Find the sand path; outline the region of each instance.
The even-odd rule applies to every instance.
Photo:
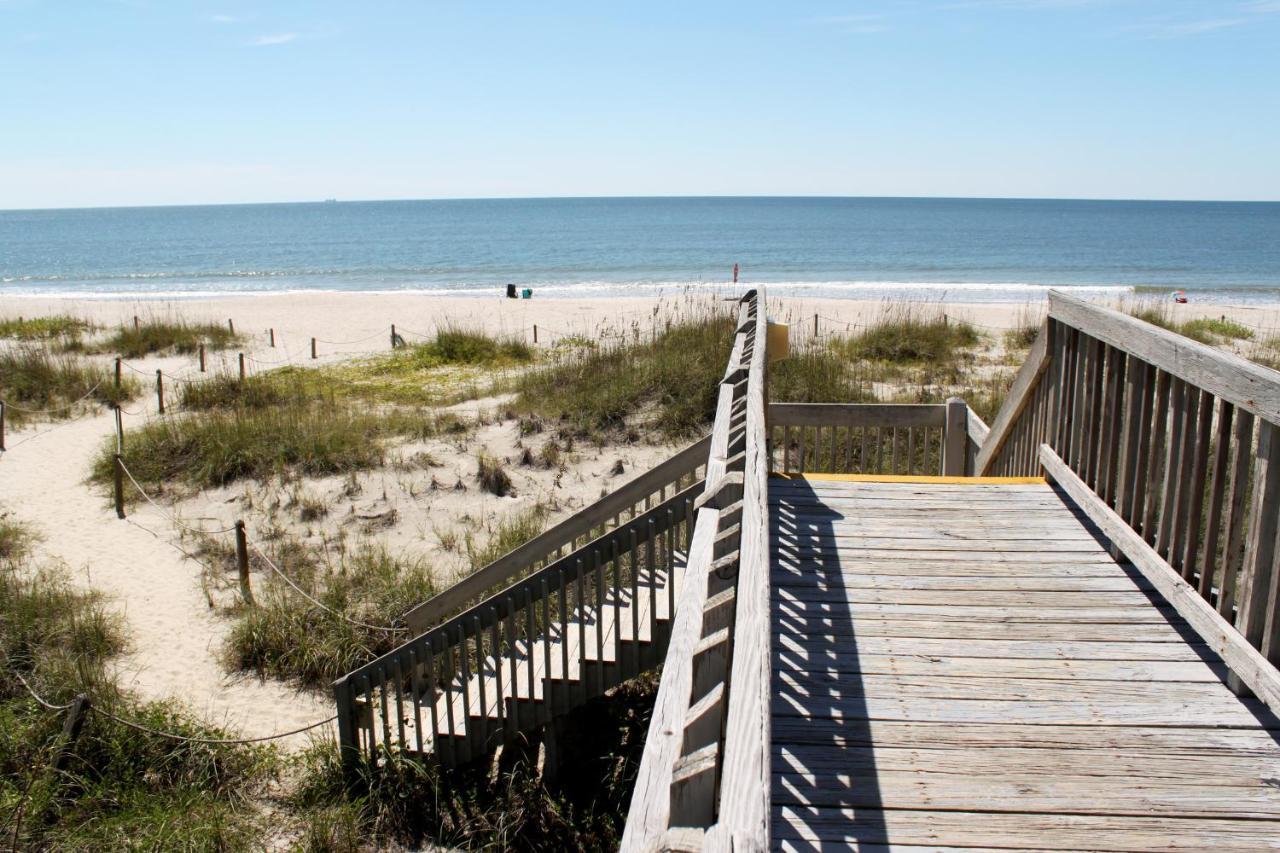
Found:
[[[249,737],[290,730],[333,714],[331,702],[323,695],[298,692],[278,682],[228,674],[218,658],[232,622],[211,610],[200,585],[201,568],[172,547],[178,535],[169,519],[154,507],[140,502],[130,509],[128,522],[117,519],[108,494],[86,483],[94,454],[114,432],[114,416],[107,411],[93,416],[8,433],[8,451],[0,459],[0,505],[41,534],[39,556],[64,562],[77,582],[103,593],[112,607],[124,616],[131,649],[117,662],[120,684],[147,699],[177,698],[205,720]],[[295,736],[282,742],[291,747],[305,746],[307,736]]]

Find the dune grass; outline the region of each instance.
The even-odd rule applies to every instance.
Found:
[[[734,318],[728,311],[719,311],[678,321],[648,341],[617,342],[567,353],[560,362],[517,378],[517,410],[555,421],[566,433],[601,440],[637,437],[640,432],[653,432],[665,438],[683,438],[705,428],[713,418],[718,384],[724,371],[734,332]]]
[[[118,688],[106,666],[126,645],[118,621],[104,610],[97,596],[73,588],[61,568],[32,568],[19,551],[0,559],[0,770],[0,809],[5,849],[57,850],[158,849],[209,850],[243,849],[257,844],[265,832],[259,811],[249,803],[278,772],[275,751],[255,746],[185,743],[127,728],[92,708],[61,772],[52,772],[51,764],[60,739],[64,714],[43,709],[26,692],[15,672],[52,703],[65,703],[81,692],[90,694],[94,706],[155,729],[196,737],[225,738],[236,736],[201,723],[173,704],[141,702]]]
[[[131,324],[120,324],[112,335],[95,347],[95,351],[115,353],[125,358],[141,358],[154,353],[175,352],[181,354],[195,353],[202,342],[209,351],[225,350],[243,344],[243,339],[237,334],[233,334],[228,327],[215,323],[195,323],[179,318],[156,318],[152,317],[140,322],[136,328]]]
[[[32,419],[73,417],[96,404],[126,403],[140,392],[140,385],[131,377],[124,377],[120,387],[116,387],[111,369],[74,355],[50,353],[46,348],[31,343],[0,350],[0,397],[10,404],[6,412],[8,423],[18,426]]]
[[[321,743],[304,755],[298,775],[301,781],[288,802],[303,821],[302,847],[354,853],[364,844],[379,847],[439,845],[450,849],[539,851],[544,850],[613,850],[618,848],[657,690],[657,677],[645,677],[619,686],[606,697],[588,703],[568,716],[562,747],[562,764],[556,781],[543,780],[528,762],[520,760],[497,766],[485,761],[451,771],[392,755],[380,769],[366,768],[350,788],[344,781],[336,744]]]
[[[136,479],[145,484],[181,483],[197,487],[217,487],[242,478],[262,479],[285,472],[316,477],[378,467],[384,462],[386,437],[426,426],[427,420],[360,411],[347,407],[328,408],[301,406],[275,409],[219,411],[197,415],[154,419],[126,433],[124,462]],[[111,482],[115,439],[104,443],[94,463],[92,479],[103,484]]]
[[[546,505],[540,502],[528,508],[510,515],[485,531],[485,536],[481,540],[470,527],[463,534],[463,545],[470,568],[474,571],[484,567],[543,532],[546,528],[546,522],[549,512]]]
[[[1224,316],[1219,318],[1198,318],[1184,322],[1177,328],[1181,334],[1203,343],[1212,344],[1221,343],[1232,340],[1248,340],[1254,337],[1253,331],[1244,325],[1228,319]]]
[[[905,303],[889,307],[878,319],[862,332],[838,343],[836,347],[850,357],[898,365],[913,365],[928,364],[940,367],[953,363],[963,351],[978,345],[981,337],[975,328],[967,323],[948,319],[944,314]]]
[[[1138,319],[1156,326],[1185,336],[1204,344],[1219,345],[1235,340],[1251,340],[1254,336],[1252,329],[1225,317],[1202,317],[1180,322],[1176,321],[1168,304],[1161,302],[1146,302],[1127,308],[1127,313]]]
[[[47,316],[0,319],[0,338],[23,340],[75,339],[93,327],[89,321],[67,315],[53,315]]]
[[[334,553],[285,537],[265,543],[264,549],[275,565],[324,607],[308,602],[270,569],[258,554],[250,552],[256,606],[236,605],[236,620],[226,645],[226,656],[231,668],[261,673],[306,687],[324,688],[341,675],[398,646],[408,638],[403,631],[385,631],[378,627],[403,627],[396,619],[437,592],[431,571],[423,561],[398,555],[381,545],[364,543],[350,552]],[[236,584],[235,552],[228,544],[206,545],[201,549],[224,574],[223,582]]]

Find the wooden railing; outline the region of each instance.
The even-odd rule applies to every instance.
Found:
[[[412,634],[421,634],[464,607],[572,550],[605,528],[617,525],[700,480],[706,464],[710,441],[709,436],[692,444],[539,535],[526,542],[484,567],[464,577],[432,598],[408,612],[405,617]]]
[[[1075,498],[1140,570],[1144,571],[1184,617],[1223,655],[1241,687],[1250,688],[1280,712],[1280,681],[1272,664],[1280,662],[1280,434],[1280,373],[1111,310],[1053,292],[1046,321],[976,460],[977,473],[1024,475],[1045,471]]]
[[[697,520],[667,658],[633,795],[622,850],[648,850],[664,848],[763,849],[768,845],[770,772],[770,660],[767,484],[766,326],[763,293],[752,291],[742,300],[733,350],[719,392],[705,492],[700,499]]]
[[[942,404],[814,404],[772,403],[768,409],[772,451],[771,470],[786,473],[841,473],[963,476],[971,466],[967,464],[985,435],[985,427],[961,399],[953,398]],[[975,440],[971,430],[984,430]]]
[[[362,760],[375,761],[389,752],[431,754],[444,765],[465,763],[579,705],[660,662],[665,651],[681,562],[691,537],[695,501],[704,489],[700,480],[657,505],[335,682],[340,746],[348,768]]]

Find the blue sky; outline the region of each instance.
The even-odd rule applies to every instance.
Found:
[[[0,0],[0,208],[387,198],[602,195],[768,194],[1280,199],[1280,0],[911,0],[867,2],[465,2],[361,3]]]

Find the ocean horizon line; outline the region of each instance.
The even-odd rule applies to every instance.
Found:
[[[360,204],[579,201],[682,201],[715,200],[730,201],[803,200],[910,201],[1093,203],[1172,205],[1280,205],[1279,199],[1180,198],[989,195],[958,196],[908,195],[787,194],[703,194],[687,195],[639,194],[635,195],[589,195],[465,196],[357,198],[324,197],[270,201],[163,202],[144,204],[111,204],[68,206],[0,208],[0,214],[19,213],[210,208],[228,208],[319,205],[328,204]]]

